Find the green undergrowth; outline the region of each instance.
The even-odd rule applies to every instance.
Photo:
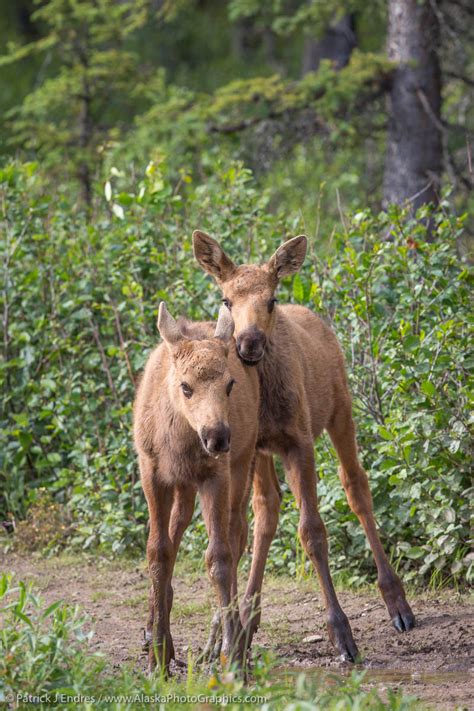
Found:
[[[219,239],[235,262],[263,261],[288,237],[302,231],[301,219],[269,211],[270,195],[258,188],[251,173],[239,164],[213,164],[198,180],[185,172],[175,183],[163,159],[132,176],[115,167],[106,183],[103,200],[89,217],[64,197],[45,193],[38,165],[13,163],[0,170],[0,201],[2,212],[1,258],[5,287],[0,296],[0,307],[8,316],[0,375],[2,390],[0,414],[0,516],[22,550],[96,549],[111,555],[142,554],[145,549],[147,513],[131,437],[131,411],[136,383],[148,355],[157,342],[156,311],[160,299],[166,299],[173,315],[185,314],[196,319],[215,318],[220,300],[218,289],[198,266],[192,254],[191,233],[198,226]],[[425,207],[415,220],[396,207],[378,215],[365,208],[344,217],[344,225],[333,235],[332,252],[323,256],[319,239],[312,237],[301,273],[283,281],[278,294],[281,303],[293,302],[309,306],[332,324],[346,355],[362,462],[368,472],[376,516],[386,551],[404,579],[462,586],[472,571],[473,557],[469,547],[472,488],[472,379],[472,269],[457,254],[464,218],[451,213],[445,201],[431,216]],[[373,558],[358,520],[350,510],[337,475],[337,460],[328,439],[322,436],[315,446],[320,509],[328,531],[333,572],[346,575],[350,584],[363,584],[374,578]],[[297,540],[298,511],[279,467],[283,496],[278,530],[270,550],[268,570],[305,576],[310,566]],[[201,560],[207,539],[199,507],[181,546],[187,556]]]

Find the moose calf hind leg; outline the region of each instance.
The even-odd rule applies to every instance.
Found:
[[[366,473],[359,460],[358,456],[354,422],[352,416],[350,398],[346,393],[345,407],[341,406],[332,424],[328,427],[328,431],[340,461],[339,474],[350,508],[357,516],[364,530],[373,553],[377,568],[378,576],[378,585],[394,626],[400,632],[413,628],[415,624],[415,618],[406,598],[402,583],[391,567],[380,540],[373,512],[372,498]]]
[[[394,627],[400,632],[407,631],[413,628],[415,624],[415,618],[406,598],[404,589],[401,581],[390,565],[380,540],[377,529],[372,507],[372,499],[368,483],[367,473],[357,461],[348,471],[341,466],[338,471],[351,509],[358,517],[363,527],[372,550],[377,567],[378,575],[378,585]]]
[[[245,594],[241,606],[241,616],[242,622],[246,629],[247,646],[251,645],[253,637],[259,626],[261,617],[261,593],[266,562],[270,546],[275,534],[278,524],[281,499],[281,494],[272,456],[259,453],[256,462],[253,484],[253,490],[252,505],[254,513],[254,536],[251,569]]]

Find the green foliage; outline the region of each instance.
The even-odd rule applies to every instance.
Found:
[[[302,230],[297,218],[291,224],[268,212],[269,194],[257,190],[248,171],[237,165],[213,166],[198,184],[186,172],[172,182],[164,163],[150,163],[143,176],[134,181],[114,167],[105,185],[101,208],[91,222],[64,200],[42,194],[41,175],[32,164],[6,166],[0,174],[3,230],[2,259],[5,288],[1,306],[6,318],[3,339],[1,434],[4,442],[0,463],[1,514],[22,517],[45,486],[72,517],[71,543],[86,548],[100,546],[117,554],[144,545],[146,512],[131,441],[131,407],[136,379],[158,337],[154,327],[158,300],[167,299],[172,313],[214,319],[220,299],[216,287],[193,260],[190,235],[197,226],[218,237],[237,261],[258,260],[270,255],[285,238]],[[435,242],[428,244],[422,220],[408,222],[397,209],[376,216],[361,210],[334,240],[334,255],[322,262],[314,240],[303,272],[281,288],[281,301],[306,303],[331,320],[346,353],[362,457],[370,476],[376,514],[387,546],[406,577],[462,580],[468,571],[470,459],[468,370],[472,365],[468,349],[471,306],[468,270],[455,252],[463,221],[449,215],[444,207],[433,215]],[[364,581],[374,568],[360,526],[349,509],[336,474],[337,461],[324,439],[316,447],[321,508],[330,533],[333,567],[338,571],[350,571],[354,581]],[[285,489],[282,523],[271,550],[270,568],[293,572],[301,568],[301,553],[295,550],[297,511]],[[199,513],[182,546],[192,556],[202,556],[205,534]]]
[[[75,178],[81,181],[86,191],[85,200],[90,200],[91,183],[108,140],[118,137],[117,129],[112,130],[113,107],[121,106],[127,88],[138,80],[137,56],[124,45],[127,37],[144,23],[146,18],[146,4],[143,0],[117,3],[112,0],[102,0],[98,3],[76,2],[69,0],[51,0],[46,4],[40,5],[31,18],[46,28],[44,36],[26,45],[13,45],[9,47],[9,53],[0,60],[1,65],[7,65],[37,54],[47,57],[47,63],[54,67],[24,99],[22,104],[10,112],[12,141],[41,158],[45,168],[53,171],[56,180]]]
[[[247,188],[248,173],[237,167],[219,173],[205,184],[194,186],[185,175],[178,186],[170,183],[162,166],[151,164],[134,192],[126,191],[116,169],[106,185],[102,211],[92,226],[82,215],[75,215],[66,203],[55,205],[50,197],[37,194],[42,182],[33,165],[5,168],[0,177],[4,228],[2,246],[5,287],[1,306],[8,313],[3,343],[4,361],[1,373],[3,398],[1,428],[5,446],[1,454],[2,512],[21,516],[35,499],[38,487],[46,487],[73,512],[76,522],[75,542],[85,546],[106,545],[116,552],[144,543],[146,514],[131,439],[131,409],[136,379],[158,337],[155,330],[156,310],[159,300],[167,298],[173,313],[207,318],[215,315],[218,295],[193,262],[190,236],[193,228],[199,225],[228,238],[231,234],[248,249],[255,231],[268,232],[267,225],[273,220],[259,207],[264,201],[253,188]],[[184,208],[179,186],[187,197]]]
[[[272,29],[277,34],[287,36],[299,31],[309,36],[318,37],[323,36],[329,26],[333,25],[345,15],[355,13],[363,14],[367,10],[366,3],[360,0],[338,0],[329,4],[323,0],[311,0],[297,4],[283,0],[231,0],[229,4],[229,16],[232,21],[244,18],[259,22]],[[386,9],[382,0],[377,0],[371,3],[370,9],[373,15],[379,17],[384,15]]]
[[[220,115],[227,121],[241,119],[275,117],[289,111],[300,111],[311,107],[315,110],[320,121],[330,121],[354,108],[356,102],[363,102],[366,95],[378,90],[388,80],[394,65],[381,55],[362,53],[355,51],[348,66],[337,72],[329,61],[323,61],[318,72],[311,72],[298,82],[288,82],[276,76],[246,80],[236,80],[217,91],[207,111],[208,117],[213,119],[218,130]]]
[[[40,695],[52,691],[73,696],[83,689],[84,685],[90,686],[91,682],[102,670],[104,666],[102,658],[88,650],[85,644],[92,636],[92,632],[85,629],[86,619],[77,607],[71,608],[56,602],[45,608],[41,598],[22,581],[15,587],[11,575],[2,574],[0,578],[0,616],[2,620],[0,635],[0,702],[16,700],[18,694]]]
[[[346,232],[338,237],[335,254],[327,263],[314,257],[312,274],[307,274],[293,294],[301,299],[331,320],[346,353],[363,460],[369,472],[376,512],[386,539],[407,578],[423,576],[438,571],[462,580],[473,563],[468,553],[471,485],[472,439],[472,391],[469,380],[473,362],[469,346],[472,329],[472,272],[460,262],[455,248],[462,229],[462,221],[445,213],[446,203],[433,218],[433,243],[426,242],[427,213],[407,222],[397,208],[374,217],[367,211],[355,214]],[[333,538],[333,551],[340,562],[352,556],[360,562],[368,553],[354,516],[349,515],[334,475],[323,460],[320,466],[322,509]]]
[[[197,93],[187,88],[170,85],[162,71],[156,73],[143,94],[150,108],[136,117],[134,129],[124,141],[111,149],[106,158],[107,166],[137,159],[141,163],[166,153],[171,173],[177,178],[184,167],[191,175],[200,175],[217,161],[232,161],[237,157],[253,170],[262,188],[268,188],[272,206],[285,207],[289,213],[300,212],[305,222],[306,231],[314,231],[319,223],[319,234],[326,236],[339,218],[338,204],[342,198],[344,205],[360,204],[360,193],[367,193],[367,205],[378,202],[382,175],[382,164],[372,161],[368,168],[366,153],[372,155],[383,152],[382,118],[380,114],[381,100],[373,98],[381,94],[393,70],[393,65],[380,55],[355,51],[348,66],[337,72],[329,62],[322,62],[318,72],[309,74],[296,82],[276,74],[230,81],[210,94]],[[360,111],[367,101],[373,111]]]
[[[321,234],[330,234],[338,213],[336,204],[380,205],[387,111],[385,99],[392,68],[384,54],[388,5],[380,0],[368,3],[357,0],[339,0],[329,3],[318,0],[242,0],[194,2],[187,0],[169,2],[93,0],[32,0],[23,4],[0,1],[2,9],[0,24],[0,106],[7,119],[0,136],[0,150],[12,154],[19,150],[23,159],[40,160],[50,191],[82,192],[82,198],[90,204],[96,183],[100,184],[113,164],[140,165],[165,151],[175,178],[183,167],[200,176],[216,160],[241,160],[253,170],[261,186],[269,188],[273,205],[302,213],[310,229],[315,227],[314,207],[323,182],[329,199],[323,203]],[[443,58],[443,102],[444,148],[447,178],[456,187],[451,199],[458,212],[470,212],[470,145],[466,138],[473,121],[472,87],[468,79],[474,56],[468,40],[468,10],[457,3],[448,3],[442,12],[440,53]],[[326,38],[333,24],[350,13],[354,18],[357,47],[348,66],[338,73],[324,60],[316,73],[300,78],[306,39]],[[450,41],[458,31],[460,42]]]
[[[70,608],[59,601],[44,609],[41,599],[21,581],[16,588],[11,576],[3,575],[0,579],[0,614],[2,621],[0,636],[0,703],[6,701],[16,708],[26,708],[33,703],[39,708],[77,708],[77,704],[123,711],[154,703],[165,703],[170,710],[182,708],[184,696],[192,706],[205,703],[232,709],[253,708],[257,705],[270,711],[303,709],[310,711],[323,708],[335,711],[365,709],[373,711],[406,711],[420,707],[417,702],[389,690],[388,701],[383,700],[376,689],[367,692],[363,688],[364,674],[354,673],[346,679],[333,675],[275,674],[275,661],[264,655],[256,658],[252,680],[245,685],[240,676],[230,671],[216,672],[209,679],[205,673],[197,672],[190,660],[185,678],[165,680],[159,673],[149,676],[140,671],[124,668],[113,674],[102,655],[91,651],[88,643],[94,633],[85,627],[87,621],[76,608]],[[40,698],[32,703],[22,695]]]

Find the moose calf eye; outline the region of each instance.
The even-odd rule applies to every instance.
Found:
[[[232,305],[229,299],[224,298],[222,301],[223,304],[230,310],[231,310]]]
[[[192,396],[193,392],[193,391],[190,386],[186,383],[182,382],[180,386],[186,398],[190,398]]]
[[[274,309],[275,304],[277,303],[277,299],[275,298],[271,298],[273,299],[270,299],[267,306],[268,306],[268,312],[271,313]]]
[[[232,379],[228,384],[226,390],[228,396],[229,396],[235,383],[235,380]]]

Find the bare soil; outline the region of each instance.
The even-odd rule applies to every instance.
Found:
[[[366,593],[340,592],[338,597],[349,619],[364,660],[360,667],[368,670],[367,687],[375,684],[381,689],[398,688],[439,709],[474,709],[473,649],[474,631],[474,605],[455,591],[419,594],[410,598],[418,621],[416,629],[400,636],[392,627],[383,604],[374,590]],[[128,664],[146,666],[142,651],[143,631],[146,619],[148,579],[144,562],[110,561],[96,557],[82,558],[64,556],[54,559],[0,552],[0,571],[14,572],[17,579],[34,582],[48,604],[59,599],[78,604],[91,616],[96,632],[93,645],[108,655],[114,666]],[[254,640],[254,647],[270,648],[281,660],[282,669],[304,669],[309,673],[320,674],[326,672],[347,673],[348,667],[337,660],[326,633],[323,610],[315,581],[268,576],[264,589],[262,625]],[[196,655],[204,645],[215,600],[204,572],[190,571],[182,564],[177,566],[174,583],[175,599],[172,616],[172,628],[177,658],[186,663],[189,649]]]

